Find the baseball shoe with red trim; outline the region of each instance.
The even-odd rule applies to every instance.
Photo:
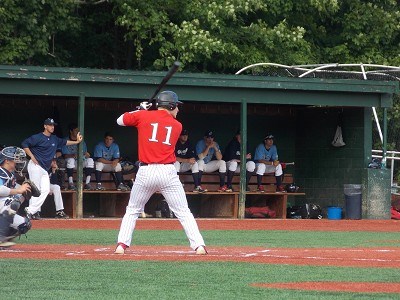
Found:
[[[285,188],[281,185],[279,186],[277,186],[276,191],[276,192],[280,192],[285,193],[286,192]]]
[[[218,189],[218,192],[231,192],[233,191],[228,191],[228,187],[225,185],[221,187]]]
[[[257,192],[259,192],[264,193],[265,191],[263,186],[261,185],[260,184],[257,188]]]
[[[123,254],[125,253],[125,249],[129,247],[128,246],[122,243],[118,243],[118,244],[114,252],[114,254],[124,255]]]

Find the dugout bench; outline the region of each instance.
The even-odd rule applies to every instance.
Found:
[[[183,184],[189,205],[195,217],[206,218],[238,218],[239,200],[239,184],[240,178],[239,174],[235,174],[233,181],[233,187],[234,191],[229,193],[222,193],[217,191],[219,187],[219,175],[217,172],[211,173],[203,173],[202,180],[202,187],[209,191],[202,194],[193,192],[194,187],[193,178],[190,172],[184,173],[179,173],[180,179]],[[115,217],[121,217],[125,214],[125,209],[130,197],[130,191],[117,191],[115,185],[113,178],[110,173],[103,173],[102,185],[107,189],[104,191],[83,191],[83,201],[84,209],[94,205],[99,213],[91,214],[84,214],[84,216]],[[273,173],[263,175],[264,193],[257,192],[257,179],[255,174],[249,182],[250,191],[246,192],[246,206],[267,206],[276,212],[276,218],[285,220],[288,197],[297,196],[305,196],[305,193],[289,193],[275,192],[275,185],[276,181]],[[77,191],[64,190],[62,193],[64,204],[64,211],[72,218],[76,218]],[[157,205],[163,198],[161,194],[154,194],[146,205],[145,212],[154,216]],[[42,216],[53,216],[55,211],[52,196],[49,196],[42,208]],[[293,175],[286,173],[283,180],[283,185],[293,183]],[[124,180],[134,180],[135,173],[124,175]],[[92,186],[95,187],[95,182],[92,182]]]

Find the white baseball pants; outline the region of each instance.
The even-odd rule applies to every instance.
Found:
[[[77,163],[75,158],[67,158],[65,159],[66,163],[66,168],[71,169],[77,168],[76,167]],[[83,168],[94,168],[94,160],[91,158],[85,158],[83,161]]]
[[[174,164],[175,167],[177,172],[186,172],[190,170],[193,172],[191,173],[198,173],[199,171],[198,163],[196,162],[193,164],[187,163],[183,163],[176,161]]]
[[[256,174],[259,175],[263,175],[266,173],[275,173],[275,176],[279,176],[283,174],[283,172],[281,164],[278,164],[276,167],[272,165],[266,165],[263,163],[257,163],[256,166]]]
[[[213,172],[219,170],[220,173],[225,173],[226,171],[226,162],[223,160],[214,160],[207,162],[209,163],[204,163],[204,160],[200,159],[198,162],[199,170],[205,172]]]
[[[137,219],[144,210],[145,205],[153,194],[158,191],[163,195],[170,208],[180,222],[190,243],[190,247],[194,250],[198,247],[205,244],[196,222],[188,206],[186,196],[178,176],[174,164],[152,164],[139,167],[130,195],[129,203],[122,221],[118,237],[118,243],[122,243],[128,246],[131,245],[132,238]]]
[[[122,171],[122,167],[121,167],[120,163],[117,163],[117,166],[116,164],[115,168],[111,165],[113,164],[104,164],[100,162],[96,162],[95,164],[96,168],[96,171],[100,171],[109,172],[113,171],[116,172],[120,172]]]
[[[40,210],[50,191],[50,180],[47,171],[43,169],[40,165],[36,165],[31,159],[28,164],[28,171],[29,177],[36,185],[41,192],[41,195],[38,197],[32,197],[29,201],[29,205],[27,209],[28,213],[33,214]]]
[[[240,173],[240,165],[237,161],[233,160],[226,162],[227,168],[229,171],[237,173]],[[256,166],[254,162],[253,161],[250,161],[246,162],[246,170],[250,172],[254,172]]]
[[[49,195],[53,194],[54,198],[55,207],[56,211],[62,210],[64,209],[62,196],[61,193],[61,189],[59,185],[55,184],[50,184],[50,190]]]

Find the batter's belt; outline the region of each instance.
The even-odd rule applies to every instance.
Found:
[[[140,161],[139,166],[146,166],[154,164],[160,164],[165,165],[174,164],[174,162],[166,163],[147,163],[141,162]]]

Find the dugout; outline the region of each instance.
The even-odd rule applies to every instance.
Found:
[[[189,131],[193,143],[202,137],[207,128],[215,131],[216,139],[223,149],[240,126],[252,153],[265,134],[269,132],[275,134],[280,161],[295,161],[295,167],[287,171],[293,173],[296,182],[306,194],[306,198],[296,197],[297,202],[313,202],[325,207],[331,205],[344,206],[343,184],[369,182],[370,177],[376,181],[376,176],[386,179],[385,169],[379,174],[371,174],[366,168],[371,159],[372,139],[372,107],[391,108],[393,94],[399,93],[399,83],[392,81],[371,81],[348,79],[281,77],[278,73],[274,76],[228,75],[177,73],[168,83],[166,89],[174,90],[185,104],[178,118]],[[0,144],[16,145],[28,136],[41,131],[43,120],[51,115],[60,125],[57,134],[64,136],[68,134],[67,126],[69,122],[78,121],[90,151],[102,138],[105,131],[112,131],[123,154],[137,160],[136,134],[135,129],[116,126],[115,120],[122,112],[132,110],[141,101],[150,97],[165,74],[160,72],[58,68],[1,65],[0,70],[0,104],[3,127],[0,137]],[[347,146],[339,148],[332,147],[331,142],[335,133],[339,114],[343,121],[343,136]],[[79,211],[82,217],[82,200]],[[241,194],[241,202],[246,197]]]

